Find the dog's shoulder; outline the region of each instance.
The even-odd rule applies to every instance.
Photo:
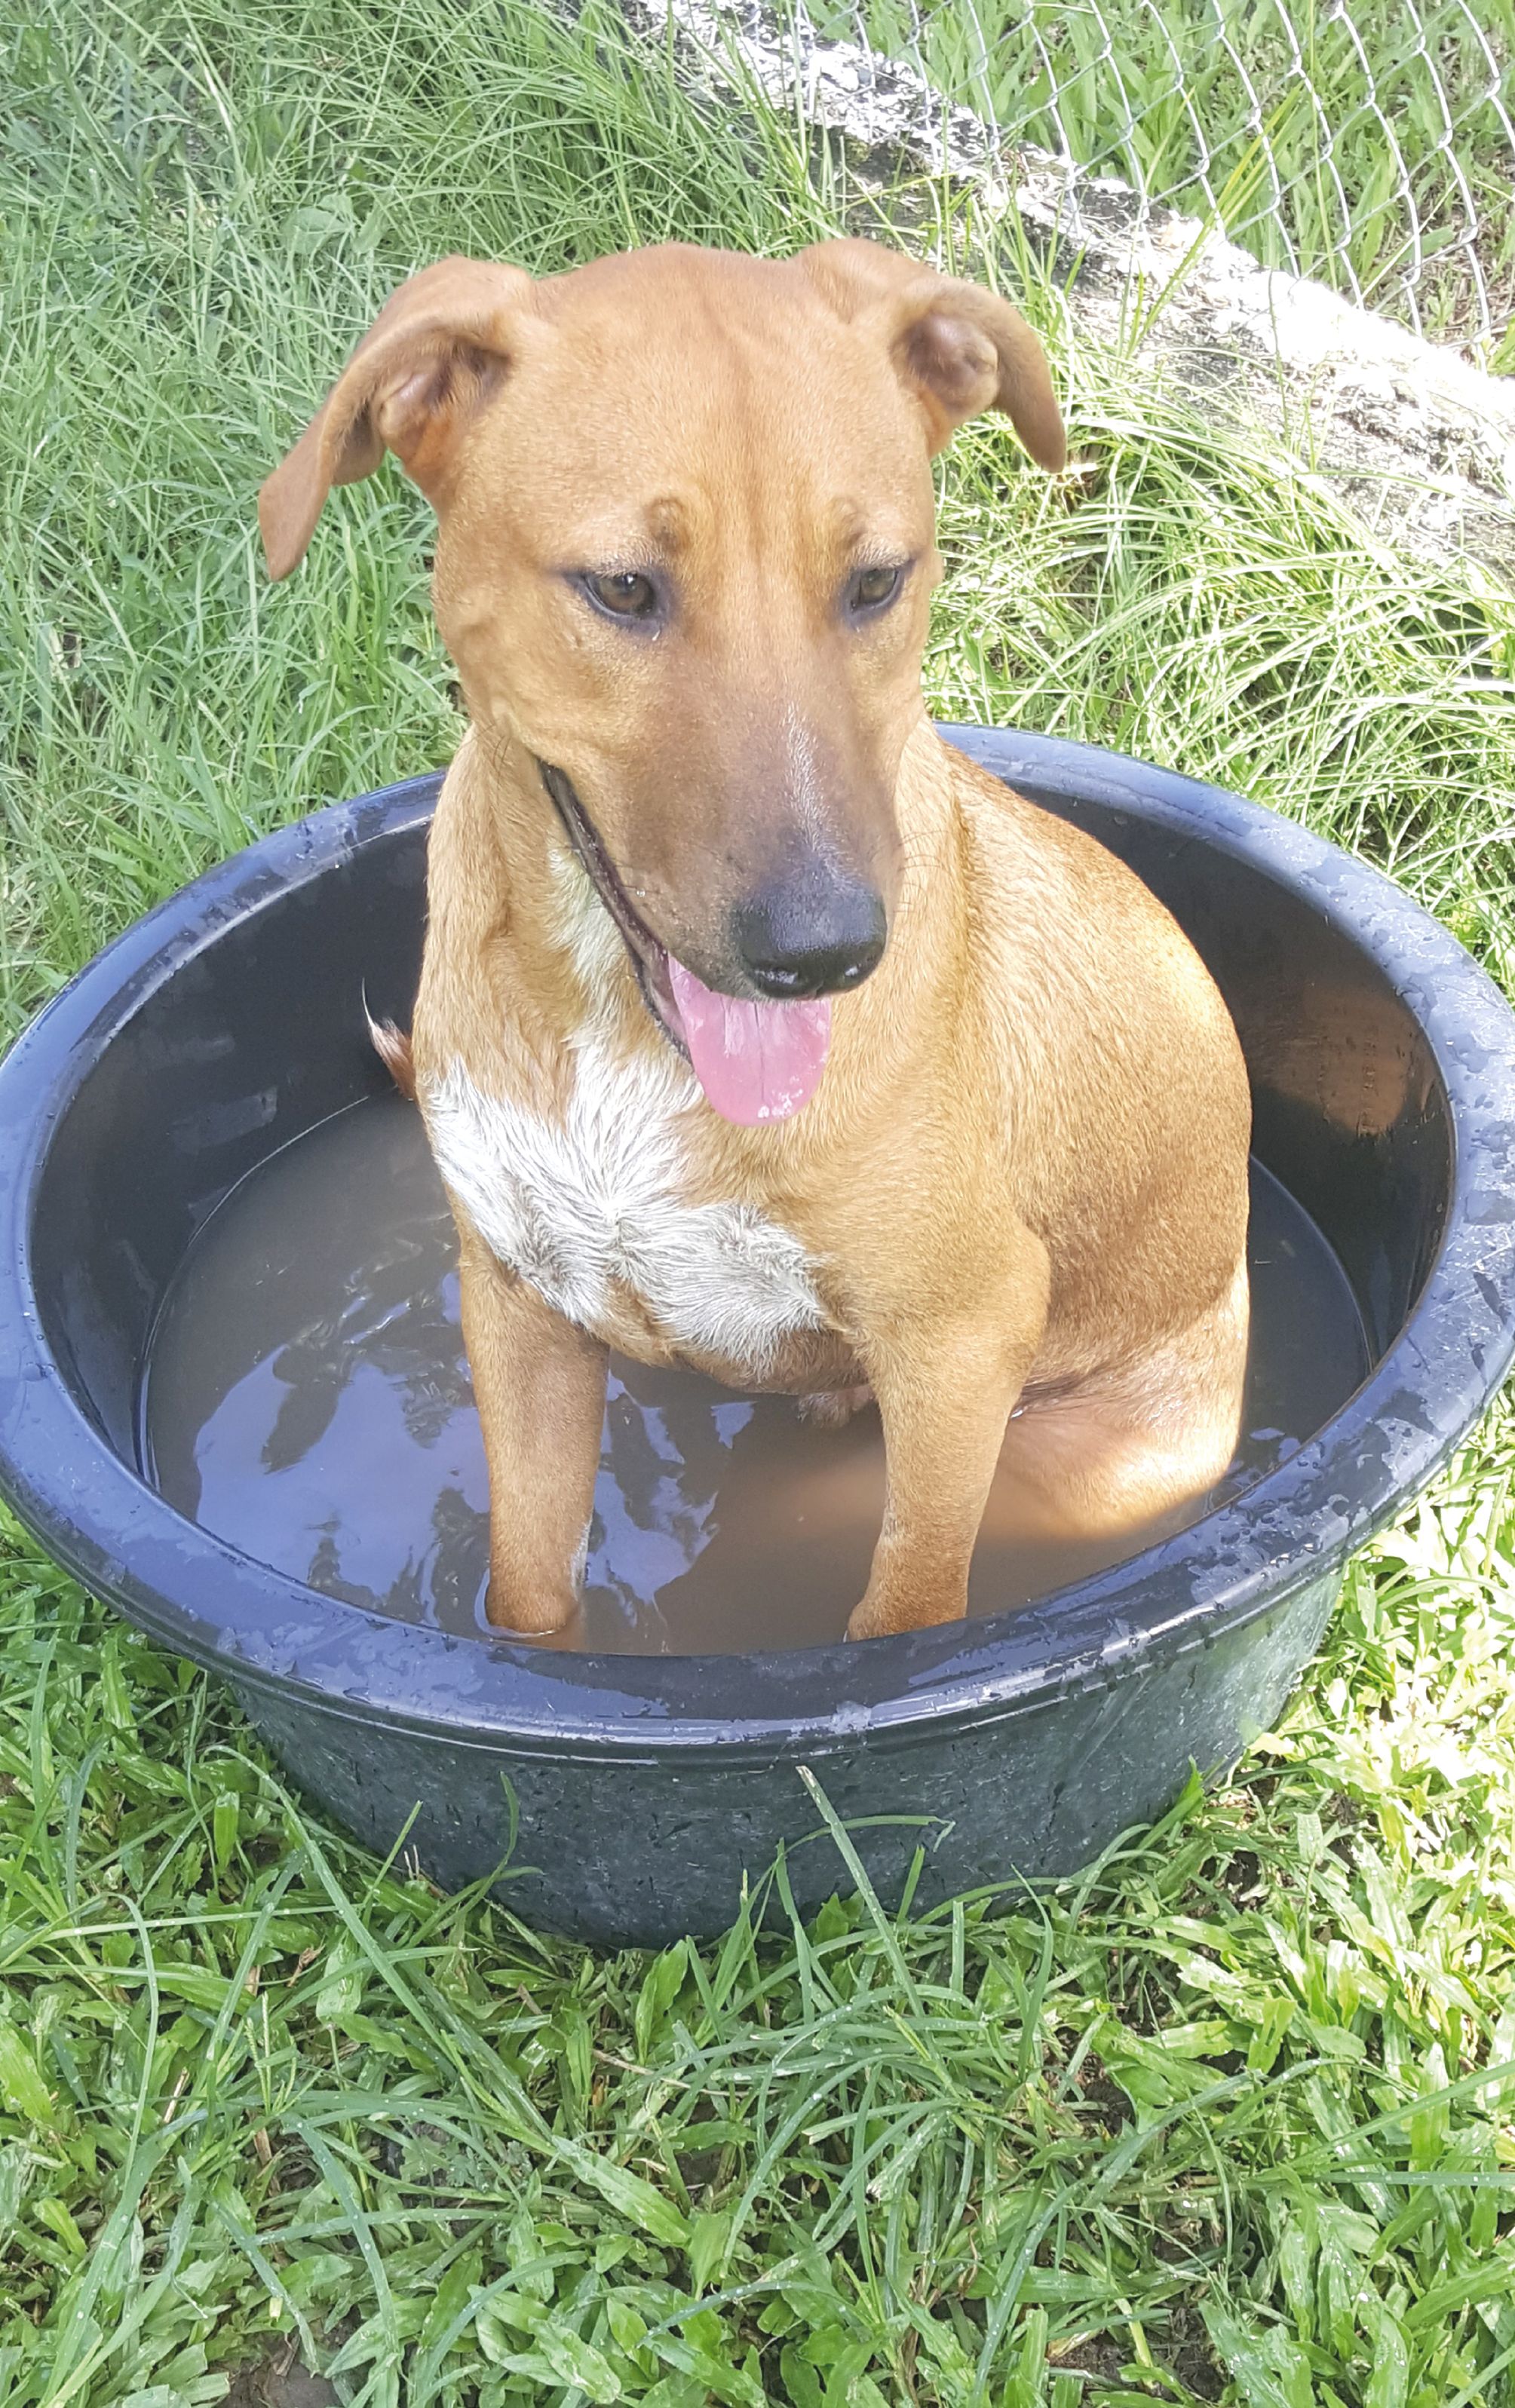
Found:
[[[1032,879],[1046,896],[1058,896],[1064,903],[1123,907],[1145,918],[1149,910],[1162,910],[1140,878],[1097,836],[1027,796],[967,757],[952,754],[952,779],[958,809],[973,833],[977,850],[993,872]]]
[[[1020,960],[1039,963],[1057,986],[1086,982],[1116,1007],[1123,995],[1153,988],[1209,1022],[1219,998],[1191,942],[1167,907],[1135,870],[1098,835],[1026,796],[970,761],[954,761],[954,780],[960,809],[972,835],[982,922]]]

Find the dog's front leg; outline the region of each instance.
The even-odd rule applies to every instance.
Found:
[[[506,1268],[470,1229],[461,1231],[460,1275],[463,1331],[483,1436],[490,1487],[490,1582],[486,1611],[490,1625],[524,1635],[543,1636],[564,1628],[576,1615],[599,1460],[606,1389],[607,1349],[545,1304],[536,1291]]]
[[[1008,1268],[1003,1255],[983,1283],[974,1309],[891,1317],[868,1350],[867,1362],[884,1428],[887,1460],[887,1509],[866,1593],[847,1622],[848,1638],[865,1638],[949,1622],[966,1614],[969,1568],[1010,1415],[1040,1345],[1046,1312],[1047,1268],[1045,1249],[1026,1232]]]

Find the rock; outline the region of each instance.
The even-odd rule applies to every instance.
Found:
[[[671,29],[684,73],[729,102],[748,76],[772,103],[801,108],[814,129],[845,144],[855,168],[887,210],[889,184],[903,169],[971,185],[984,240],[1013,217],[1066,294],[1073,334],[1129,353],[1153,377],[1262,429],[1308,467],[1332,479],[1376,534],[1428,559],[1469,556],[1515,586],[1515,382],[1485,374],[1451,348],[1435,345],[1314,281],[1268,268],[1199,220],[1152,206],[1117,178],[1089,174],[1043,151],[1007,150],[973,112],[949,103],[910,64],[878,59],[858,43],[823,41],[800,14],[781,23],[758,0],[620,0],[633,31],[661,43]],[[915,231],[906,197],[893,210],[905,238]]]

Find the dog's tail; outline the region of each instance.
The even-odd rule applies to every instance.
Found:
[[[371,1043],[399,1091],[409,1100],[415,1101],[416,1084],[411,1038],[392,1020],[376,1021],[365,1007],[365,1013]]]

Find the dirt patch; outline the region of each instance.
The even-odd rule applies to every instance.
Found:
[[[311,2372],[295,2356],[283,2352],[235,2375],[223,2408],[339,2408],[339,2395],[325,2378]]]

